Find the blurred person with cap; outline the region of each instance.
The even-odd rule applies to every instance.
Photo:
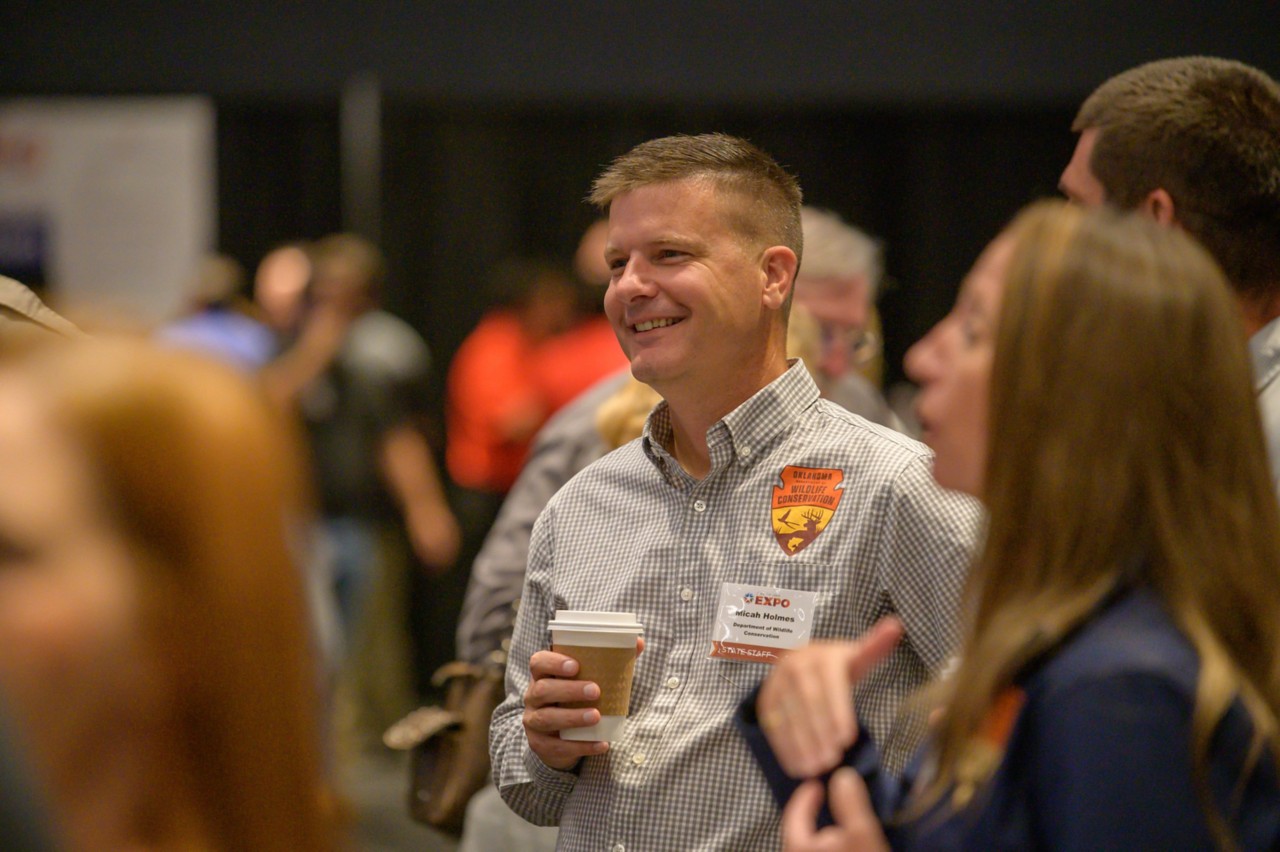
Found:
[[[11,278],[0,276],[0,338],[8,337],[11,332],[44,332],[66,338],[78,338],[84,334],[75,325],[49,308],[33,290]]]

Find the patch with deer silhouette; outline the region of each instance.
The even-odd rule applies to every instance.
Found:
[[[779,484],[774,485],[771,510],[773,532],[782,550],[788,555],[795,555],[812,543],[830,523],[843,495],[843,471],[839,469],[812,468],[787,465],[779,474]]]

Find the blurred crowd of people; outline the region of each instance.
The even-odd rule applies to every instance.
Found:
[[[485,313],[445,364],[415,327],[382,308],[388,261],[375,243],[352,232],[278,245],[249,274],[234,258],[210,255],[186,282],[187,310],[143,335],[71,323],[20,283],[0,277],[0,844],[5,849],[346,849],[354,817],[336,777],[343,763],[385,751],[383,732],[409,712],[444,697],[431,675],[450,661],[507,665],[507,696],[492,718],[493,783],[471,800],[462,849],[569,849],[1276,848],[1280,838],[1280,282],[1280,86],[1260,71],[1226,60],[1195,58],[1150,63],[1107,81],[1081,107],[1060,200],[1030,205],[979,256],[949,315],[909,352],[906,368],[920,395],[909,411],[886,402],[879,297],[884,246],[831,211],[803,205],[799,182],[749,142],[720,134],[651,139],[616,159],[590,189],[600,211],[571,258],[510,256],[488,270]],[[574,660],[548,650],[545,621],[557,610],[632,610],[645,625],[626,735],[612,743],[569,742],[559,732],[600,718]],[[811,642],[780,647],[776,667],[708,656],[717,612],[739,587],[812,599]],[[803,531],[783,508],[806,508]]]

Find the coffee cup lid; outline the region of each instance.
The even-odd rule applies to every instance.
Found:
[[[558,610],[548,625],[550,629],[568,629],[581,631],[620,632],[631,632],[640,636],[644,629],[637,619],[635,613],[623,612],[583,611]]]

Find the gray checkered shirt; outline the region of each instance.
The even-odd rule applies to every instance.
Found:
[[[511,808],[535,824],[559,824],[561,850],[748,850],[778,848],[778,813],[764,779],[731,721],[739,705],[767,674],[768,665],[709,657],[718,600],[724,582],[817,592],[812,639],[856,637],[885,613],[898,612],[908,633],[900,648],[854,695],[860,720],[879,741],[890,767],[899,769],[921,739],[920,725],[897,719],[898,703],[943,665],[957,641],[958,594],[981,519],[976,502],[939,489],[931,478],[929,452],[922,445],[823,401],[800,362],[708,430],[711,471],[701,482],[687,475],[666,451],[672,431],[665,403],[652,412],[643,436],[589,466],[555,495],[535,525],[526,580],[507,673],[507,698],[492,717],[491,748],[495,781]],[[551,645],[546,623],[557,609],[632,611],[644,626],[646,646],[637,663],[626,731],[607,754],[584,759],[572,773],[547,768],[529,749],[521,722],[530,655]],[[773,533],[771,504],[784,466],[841,469],[845,491],[828,525],[811,543],[789,556]]]

